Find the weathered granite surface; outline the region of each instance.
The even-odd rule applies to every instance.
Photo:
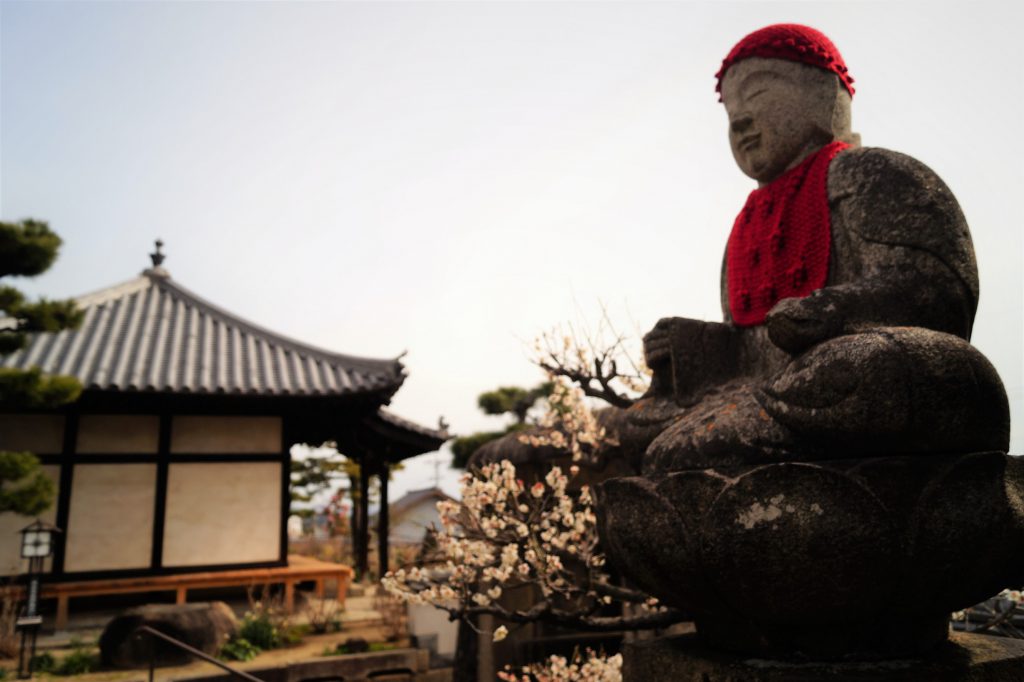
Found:
[[[646,357],[655,377],[651,394],[624,414],[623,420],[643,432],[636,447],[646,451],[644,471],[690,467],[683,452],[694,447],[684,437],[711,423],[731,425],[732,431],[718,431],[706,455],[714,459],[722,448],[765,449],[792,455],[815,445],[850,447],[850,434],[871,442],[859,454],[904,451],[905,443],[920,451],[933,450],[936,439],[947,451],[1006,450],[1009,437],[1009,413],[1003,385],[987,360],[968,343],[978,298],[978,275],[966,222],[949,190],[931,171],[911,158],[881,149],[856,149],[839,154],[831,166],[829,180],[833,244],[827,285],[804,299],[785,299],[773,308],[764,326],[741,328],[730,325],[726,279],[722,279],[724,323],[672,318],[663,318],[645,338]],[[757,414],[764,408],[771,420],[751,418],[745,411],[731,416],[734,403]],[[975,411],[949,422],[950,415],[963,407]],[[955,444],[937,435],[957,431]],[[801,414],[791,419],[779,418],[790,408]],[[886,441],[896,433],[903,442]]]
[[[649,396],[613,422],[623,425],[634,450],[644,450],[659,435],[663,441],[645,457],[644,470],[671,470],[688,464],[666,460],[665,451],[674,448],[665,428],[676,421],[675,434],[691,433],[764,384],[775,383],[781,371],[802,382],[799,392],[790,394],[789,406],[832,407],[827,424],[800,420],[773,427],[787,399],[773,401],[768,420],[746,420],[755,433],[732,433],[729,443],[792,452],[804,449],[803,436],[812,432],[816,441],[846,444],[849,433],[874,433],[880,409],[860,414],[859,408],[881,400],[899,416],[917,412],[901,433],[905,441],[926,440],[935,428],[944,426],[949,410],[934,412],[914,401],[934,388],[952,387],[959,376],[943,376],[942,366],[947,356],[965,357],[966,364],[987,369],[967,386],[976,390],[986,403],[978,409],[989,413],[983,435],[973,442],[970,434],[962,434],[955,448],[963,451],[1007,448],[1008,413],[1003,385],[979,352],[952,337],[969,340],[979,295],[977,267],[967,223],[952,193],[933,171],[910,157],[883,149],[857,147],[860,137],[850,131],[850,96],[832,74],[810,66],[774,59],[750,58],[731,67],[723,80],[723,100],[730,117],[730,145],[740,169],[763,185],[833,139],[856,144],[838,155],[829,168],[827,187],[831,221],[830,263],[826,286],[803,298],[782,299],[770,312],[764,326],[740,328],[732,325],[724,261],[721,283],[724,324],[666,317],[645,337],[645,357],[655,376]],[[916,327],[946,334],[932,336],[913,360],[923,365],[913,393],[888,390],[908,372],[892,373],[907,351],[887,352],[878,334],[858,339],[859,334],[889,327]],[[850,337],[829,347],[831,358],[820,352],[805,360],[798,357],[816,345],[840,337]],[[900,451],[900,444],[879,444],[879,451]],[[748,101],[743,94],[752,89],[762,94]]]
[[[693,614],[703,642],[746,655],[817,660],[917,656],[946,640],[948,615],[1024,579],[1024,463],[1008,456],[1009,412],[1005,390],[994,368],[969,341],[978,299],[978,274],[967,224],[950,190],[931,170],[912,158],[891,151],[853,147],[838,154],[830,165],[826,188],[831,218],[831,257],[826,285],[805,297],[779,300],[760,327],[732,325],[726,272],[721,276],[724,323],[665,317],[645,338],[645,355],[654,377],[650,393],[626,411],[609,411],[602,419],[617,442],[616,452],[640,474],[608,480],[597,487],[599,530],[610,561],[624,576],[665,603]],[[763,185],[833,139],[857,142],[849,124],[849,96],[833,73],[777,59],[750,58],[728,69],[722,93],[730,120],[730,143],[740,169]]]
[[[964,455],[898,456],[730,466],[672,472],[660,478],[624,477],[602,483],[598,511],[605,549],[627,577],[665,603],[693,613],[701,637],[722,649],[772,656],[802,655],[822,659],[861,655],[895,656],[922,652],[945,640],[950,610],[981,601],[1020,578],[1019,558],[1024,555],[1024,533],[1007,533],[1007,528],[1024,528],[1024,507],[1015,491],[1024,490],[1024,462],[997,452]]]
[[[1024,584],[1024,461],[1008,456],[1009,407],[1002,381],[988,360],[969,342],[979,297],[978,272],[968,226],[953,194],[933,171],[911,157],[884,149],[862,148],[850,125],[851,96],[831,71],[789,61],[752,57],[730,66],[721,82],[732,151],[740,170],[764,186],[834,140],[853,145],[833,158],[823,187],[830,214],[829,261],[826,285],[801,298],[783,298],[771,308],[762,326],[737,327],[730,314],[726,258],[721,279],[723,323],[665,317],[644,338],[645,358],[654,375],[650,391],[629,409],[605,409],[599,417],[615,444],[604,448],[601,466],[630,467],[632,475],[614,476],[595,487],[600,536],[611,563],[623,576],[665,603],[693,614],[701,640],[722,650],[779,659],[834,660],[921,657],[947,641],[949,613],[983,600],[1007,586]],[[506,439],[482,447],[476,462],[509,455],[523,462],[549,462],[557,454]],[[778,675],[765,677],[691,676],[637,674],[629,680],[863,679],[836,673],[824,678]],[[901,679],[955,679],[952,655],[938,677],[915,674]],[[970,679],[1005,679],[984,677],[987,664],[970,668]],[[650,674],[663,668],[652,652]]]
[[[623,679],[647,682],[901,682],[1024,682],[1024,641],[953,632],[950,640],[926,657],[875,661],[818,663],[814,662],[789,662],[732,656],[704,647],[696,636],[689,635],[668,639],[650,640],[624,645]]]

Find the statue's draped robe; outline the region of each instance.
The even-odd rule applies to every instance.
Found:
[[[628,411],[625,437],[653,438],[641,460],[648,473],[705,466],[832,457],[853,449],[863,456],[880,447],[911,452],[955,447],[962,450],[1005,449],[1009,426],[998,404],[1006,398],[998,378],[978,362],[968,344],[946,338],[945,333],[969,340],[978,298],[977,270],[968,227],[953,194],[931,170],[908,156],[877,148],[840,149],[836,144],[806,161],[808,168],[821,168],[822,157],[831,154],[826,173],[813,175],[827,190],[828,264],[823,286],[798,299],[781,295],[766,324],[743,327],[734,313],[756,286],[729,271],[740,259],[726,252],[722,280],[723,325],[671,317],[658,324],[669,330],[671,362],[656,371],[654,395]],[[956,378],[977,386],[977,395],[944,394],[942,388]],[[745,292],[729,291],[741,281]],[[786,241],[784,220],[782,232],[774,237]]]

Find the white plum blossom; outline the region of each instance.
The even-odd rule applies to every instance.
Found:
[[[664,627],[681,619],[683,615],[655,604],[643,604],[649,595],[615,583],[605,569],[605,558],[599,549],[594,501],[589,488],[580,478],[596,460],[599,446],[615,445],[592,412],[587,397],[596,395],[567,380],[564,375],[552,376],[553,390],[547,400],[548,410],[537,428],[518,437],[534,447],[550,447],[563,451],[570,463],[567,472],[557,465],[545,471],[518,472],[509,460],[488,464],[462,477],[460,500],[438,502],[440,526],[432,531],[436,544],[421,567],[388,572],[380,582],[392,594],[409,603],[433,605],[473,625],[472,615],[489,613],[511,624],[544,620],[570,627],[585,627],[591,630],[617,630]],[[511,682],[579,680],[609,682],[621,680],[621,657],[587,654],[585,659],[577,655],[571,660],[555,656],[542,663],[524,668],[521,675],[506,671],[500,678]],[[561,351],[573,355],[584,367],[591,361],[587,353],[573,348],[571,341]],[[643,606],[617,614],[607,606],[616,600]],[[495,642],[509,635],[505,624],[490,633]],[[614,374],[615,362],[607,366]]]
[[[541,430],[521,435],[519,440],[535,447],[551,447],[564,450],[570,453],[573,462],[593,460],[599,445],[615,445],[615,442],[598,422],[581,388],[563,377],[554,379],[552,392],[548,399],[549,410],[540,421]],[[570,471],[575,476],[579,471],[579,467],[574,464]]]
[[[622,682],[622,656],[618,654],[609,657],[587,650],[585,657],[577,653],[571,660],[555,655],[542,662],[523,667],[520,674],[513,673],[509,666],[504,672],[498,672],[498,678],[504,682]]]
[[[542,594],[598,604],[594,591],[576,585],[579,579],[566,562],[581,566],[588,581],[606,578],[599,570],[605,559],[597,551],[596,518],[588,489],[584,485],[575,492],[570,491],[571,479],[555,466],[539,481],[528,487],[518,477],[514,466],[508,460],[482,467],[478,476],[463,476],[461,502],[445,501],[437,503],[442,526],[436,530],[437,554],[430,567],[389,572],[381,582],[388,591],[409,602],[434,604],[455,612],[465,606],[494,607],[507,590],[527,583],[540,585]]]

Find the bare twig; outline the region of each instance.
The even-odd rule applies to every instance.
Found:
[[[650,599],[649,595],[637,590],[620,586],[613,585],[604,581],[594,581],[592,584],[593,589],[598,593],[609,596],[620,601],[635,603],[642,603],[646,602]]]
[[[585,616],[551,607],[550,602],[541,602],[524,611],[508,610],[496,605],[466,607],[465,609],[446,609],[454,620],[460,617],[487,614],[493,615],[513,623],[528,623],[540,621],[576,629],[596,632],[641,629],[657,629],[688,620],[686,615],[676,609],[668,609],[635,616]]]
[[[600,399],[616,407],[627,408],[637,400],[630,393],[642,394],[646,388],[648,371],[641,360],[635,360],[626,347],[628,337],[615,331],[606,308],[602,305],[602,316],[594,333],[585,328],[579,333],[573,324],[566,325],[567,333],[561,327],[542,334],[535,344],[536,362],[545,372],[554,377],[563,377],[578,385],[588,397]],[[622,366],[629,367],[627,371],[622,370]]]

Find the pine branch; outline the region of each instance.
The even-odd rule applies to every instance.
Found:
[[[27,219],[17,223],[0,222],[0,277],[9,276],[34,276],[46,271],[53,263],[57,256],[62,241],[59,236],[52,232],[46,222],[31,219]]]
[[[21,332],[6,330],[0,330],[0,355],[7,355],[15,352],[25,347],[28,339],[27,335]]]
[[[20,370],[9,368],[0,368],[0,407],[11,408],[48,409],[72,402],[78,398],[82,389],[80,383],[72,377],[44,375],[38,368],[34,367],[28,370]]]
[[[38,458],[28,452],[0,452],[0,513],[15,512],[22,515],[31,516],[39,514],[52,506],[56,491],[53,481],[39,469],[40,464]]]
[[[64,329],[74,329],[80,326],[84,315],[77,307],[73,300],[52,301],[44,299],[34,303],[25,303],[18,305],[11,315],[19,320],[19,331],[44,332],[57,332]]]

